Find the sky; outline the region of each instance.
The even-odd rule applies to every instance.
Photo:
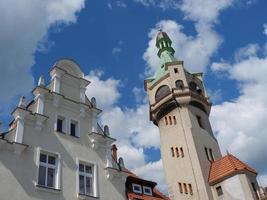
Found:
[[[260,184],[267,185],[267,150],[266,146],[267,136],[267,78],[267,1],[263,0],[75,0],[0,0],[0,117],[6,131],[9,122],[12,118],[9,114],[17,104],[20,96],[25,95],[30,102],[32,96],[31,92],[42,74],[49,83],[49,71],[55,62],[61,58],[71,58],[77,62],[91,83],[88,87],[86,93],[90,97],[96,97],[98,105],[104,111],[99,118],[99,123],[109,125],[111,136],[117,138],[118,152],[124,159],[127,167],[143,177],[157,181],[161,190],[166,193],[166,188],[159,148],[160,143],[158,129],[149,120],[149,112],[147,99],[143,85],[145,77],[152,75],[159,66],[155,44],[155,37],[159,29],[167,32],[172,40],[176,58],[184,61],[186,69],[192,72],[204,72],[206,88],[213,103],[210,118],[214,133],[218,140],[224,155],[227,150],[259,171],[258,180]]]

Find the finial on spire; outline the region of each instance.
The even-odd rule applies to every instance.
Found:
[[[40,76],[39,80],[38,81],[38,86],[44,87],[45,85],[45,81],[43,76]]]

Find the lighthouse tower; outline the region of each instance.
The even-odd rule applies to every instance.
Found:
[[[180,200],[187,199],[202,200],[213,199],[212,191],[208,181],[211,164],[215,159],[220,159],[221,155],[218,143],[212,132],[209,117],[211,105],[204,86],[202,77],[202,73],[191,73],[185,69],[183,62],[177,60],[174,56],[175,51],[172,47],[172,41],[165,32],[160,31],[157,36],[156,41],[156,45],[158,49],[158,57],[160,58],[161,64],[158,68],[154,76],[145,80],[145,88],[149,96],[150,114],[150,120],[160,129],[161,155],[168,187],[169,195],[172,200]]]

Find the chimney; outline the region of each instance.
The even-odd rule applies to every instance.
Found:
[[[115,144],[113,144],[111,149],[112,151],[112,155],[113,159],[117,162],[118,161],[117,154],[117,148]]]

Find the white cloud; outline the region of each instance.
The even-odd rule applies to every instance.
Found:
[[[267,23],[263,25],[264,30],[263,33],[263,34],[267,35]]]
[[[125,166],[129,169],[131,170],[141,166],[145,165],[145,158],[144,149],[142,148],[138,148],[134,147],[128,142],[119,141],[117,144],[118,148],[118,156],[123,158],[125,163]]]
[[[225,62],[214,62],[213,64],[212,62],[211,69],[211,70],[216,72],[219,71],[225,71],[229,70],[230,66],[230,64]]]
[[[0,87],[0,103],[2,104],[11,100],[10,99],[19,94],[24,94],[31,90],[33,86],[33,77],[31,72],[31,68],[35,62],[34,59],[34,54],[38,48],[43,47],[40,43],[46,41],[48,31],[51,26],[57,24],[63,24],[67,25],[76,22],[76,13],[80,11],[84,6],[84,0],[70,1],[72,0],[56,0],[52,1],[32,0],[17,0],[13,1],[7,0],[2,0],[0,3],[0,22],[2,27],[0,31],[0,41],[1,45],[0,50],[0,78],[1,82]]]
[[[112,50],[112,55],[115,56],[121,53],[122,49],[119,47],[114,47]]]
[[[266,122],[267,116],[267,93],[265,92],[267,87],[267,81],[266,77],[267,71],[267,57],[261,58],[253,53],[251,55],[233,63],[228,71],[230,78],[238,82],[241,95],[237,98],[230,101],[226,101],[221,104],[213,106],[211,114],[211,119],[214,131],[216,132],[219,143],[224,151],[227,149],[231,152],[250,164],[257,169],[261,176],[266,176],[267,174],[266,166],[267,152],[266,144],[267,138],[266,132],[267,132]]]
[[[188,19],[198,22],[205,23],[211,23],[216,22],[219,15],[221,11],[231,6],[234,0],[215,0],[217,1],[211,0],[182,0],[181,7],[180,6],[181,11],[183,11],[185,15],[185,18]]]
[[[134,98],[135,96],[135,101],[138,103],[144,103],[148,102],[148,99],[146,94],[145,93],[143,88],[134,87],[133,90]]]
[[[95,70],[90,72],[91,73],[84,78],[88,79],[92,83],[87,87],[86,94],[89,98],[95,97],[97,101],[97,106],[102,109],[107,110],[105,109],[110,109],[116,103],[120,96],[120,94],[118,90],[121,85],[121,81],[113,78],[109,78],[106,80],[101,80],[103,73],[102,71]]]
[[[148,71],[150,74],[154,71],[160,66],[160,62],[157,56],[157,52],[158,50],[155,46],[156,36],[159,28],[168,33],[173,42],[173,46],[176,51],[176,57],[185,61],[185,65],[189,70],[196,71],[205,71],[205,69],[210,62],[210,58],[217,50],[222,41],[222,40],[217,33],[213,31],[209,25],[201,25],[197,24],[196,26],[197,36],[186,35],[183,31],[183,26],[179,24],[172,20],[162,20],[150,31],[149,36],[150,40],[147,48],[145,52],[143,57],[149,66]]]
[[[260,46],[257,44],[249,44],[244,47],[238,49],[235,54],[235,60],[237,61],[241,61],[250,57],[254,57],[257,56],[258,51],[260,50]]]
[[[177,0],[134,0],[135,1],[133,2],[140,3],[145,6],[148,7],[152,6],[153,7],[158,7],[164,10],[169,9],[177,9],[179,5],[179,1],[178,3]]]
[[[167,187],[164,172],[162,161],[163,160],[158,160],[160,161],[150,162],[134,170],[134,174],[135,173],[139,176],[144,178],[148,180],[151,180],[157,182],[159,187],[163,193],[167,194]]]

